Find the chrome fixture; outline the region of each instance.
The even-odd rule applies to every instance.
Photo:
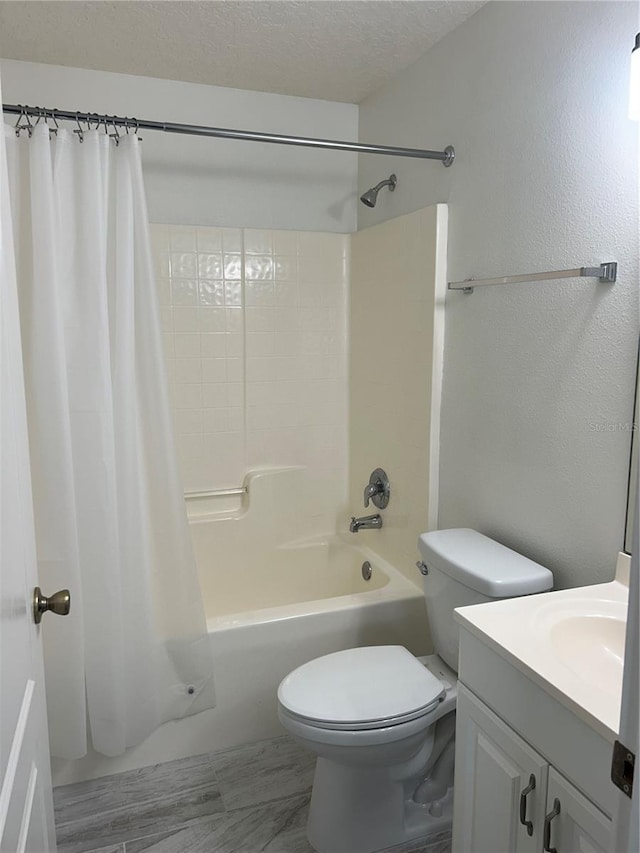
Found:
[[[61,590],[48,597],[42,594],[40,587],[34,588],[33,609],[34,620],[37,625],[41,622],[42,616],[45,612],[49,611],[58,615],[65,616],[69,614],[71,605],[71,597],[68,589]]]
[[[364,561],[362,565],[361,570],[362,576],[365,581],[369,581],[372,576],[372,567],[370,561]]]
[[[420,572],[423,576],[427,576],[429,574],[429,570],[426,564],[422,561],[418,561],[417,563],[416,561],[416,566]]]
[[[390,486],[388,478],[384,470],[380,468],[376,468],[370,475],[369,482],[364,490],[364,506],[368,508],[370,499],[378,509],[383,509],[387,507],[390,499]]]
[[[397,178],[395,174],[391,174],[389,178],[380,182],[374,187],[366,191],[360,198],[361,202],[370,208],[374,208],[376,204],[378,193],[383,187],[388,186],[391,193],[395,190],[397,183]]]
[[[596,267],[582,267],[569,269],[482,279],[469,278],[462,281],[448,282],[448,290],[461,290],[466,293],[472,293],[475,287],[490,285],[495,285],[552,280],[563,278],[587,277],[598,278],[601,283],[614,283],[617,278],[617,262],[605,262]]]
[[[357,533],[362,529],[381,529],[383,524],[382,517],[378,514],[358,518],[352,517],[350,525],[350,532]]]
[[[169,122],[163,122],[109,115],[105,115],[11,104],[2,104],[3,112],[19,116],[26,119],[33,117],[44,119],[72,121],[78,125],[78,129],[82,132],[80,125],[117,128],[121,127],[136,133],[140,130],[149,130],[204,137],[211,137],[334,150],[351,151],[362,153],[387,155],[420,159],[439,160],[446,167],[452,166],[455,155],[454,147],[450,146],[441,151],[376,145],[372,144],[285,135]]]

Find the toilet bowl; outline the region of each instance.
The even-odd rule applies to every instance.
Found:
[[[443,792],[440,807],[431,815],[430,806],[411,799],[447,743],[436,745],[438,722],[452,716],[456,699],[456,675],[436,656],[418,659],[401,646],[361,647],[331,654],[298,668],[283,680],[278,691],[278,715],[283,726],[301,745],[318,755],[308,825],[308,837],[313,847],[322,853],[368,853],[443,830],[451,821],[450,783]],[[453,737],[453,725],[447,726],[449,742]]]
[[[350,649],[317,658],[297,668],[282,680],[278,690],[278,713],[281,724],[300,744],[317,755],[307,832],[310,843],[318,853],[371,853],[438,834],[451,827],[458,636],[453,610],[457,606],[539,592],[552,588],[553,577],[548,570],[470,529],[429,532],[419,538],[426,601],[436,654],[418,659],[402,646],[373,646]]]

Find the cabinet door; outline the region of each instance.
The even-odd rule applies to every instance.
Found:
[[[548,771],[548,763],[468,690],[459,683],[458,688],[456,735],[456,767],[455,771],[453,849],[454,853],[539,853],[542,849],[542,835]],[[531,836],[520,818],[521,800],[533,777],[536,786],[524,798],[526,808],[524,819],[531,822]]]
[[[555,850],[559,853],[607,853],[611,834],[611,820],[552,767],[549,771],[547,801],[547,822],[549,826],[544,850]]]

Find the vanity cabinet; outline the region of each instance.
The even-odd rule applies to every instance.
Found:
[[[554,816],[550,822],[549,835],[549,847],[562,853],[608,853],[612,827],[611,820],[559,773],[550,766],[548,780],[546,814]],[[556,803],[560,803],[560,813],[555,815],[554,809]]]
[[[471,691],[458,683],[453,853],[540,853],[554,850],[558,853],[607,853],[611,820],[525,740]]]

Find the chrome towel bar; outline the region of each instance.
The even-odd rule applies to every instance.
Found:
[[[563,278],[590,277],[598,278],[601,283],[615,283],[617,276],[617,262],[607,262],[595,267],[583,267],[561,270],[491,278],[481,279],[470,278],[462,281],[448,283],[448,290],[461,290],[466,293],[472,293],[475,288],[480,286],[551,280]]]

